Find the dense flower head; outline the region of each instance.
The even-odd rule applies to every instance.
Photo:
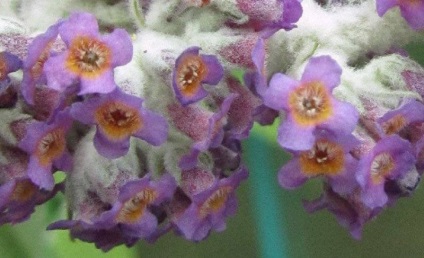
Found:
[[[133,246],[140,240],[152,243],[169,231],[189,241],[198,242],[226,228],[227,218],[234,215],[237,209],[236,190],[249,175],[245,166],[242,141],[250,135],[255,121],[262,125],[279,123],[275,140],[292,158],[277,171],[250,171],[275,178],[284,189],[296,189],[311,179],[323,182],[319,199],[303,203],[308,212],[326,209],[358,239],[365,224],[404,197],[412,197],[424,171],[424,71],[402,48],[412,42],[423,43],[423,0],[377,0],[377,13],[371,1],[271,0],[245,0],[223,1],[195,0],[150,0],[146,1],[96,1],[95,5],[82,5],[88,12],[60,9],[48,9],[43,18],[32,13],[32,7],[10,9],[10,17],[0,18],[0,208],[0,225],[26,221],[37,206],[47,201],[61,191],[67,198],[68,218],[52,223],[47,229],[68,229],[72,237],[92,243],[105,252],[119,245]],[[60,183],[54,174],[64,170],[64,181]],[[43,4],[58,4],[51,0],[43,0]]]

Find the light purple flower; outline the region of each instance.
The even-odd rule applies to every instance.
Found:
[[[384,15],[388,10],[396,6],[400,7],[401,16],[407,21],[411,28],[416,30],[420,30],[424,29],[424,0],[376,0],[377,8],[377,12],[380,17]]]
[[[59,22],[51,26],[50,26],[46,32],[34,38],[28,48],[28,55],[23,64],[23,75],[21,91],[24,98],[30,105],[34,105],[34,97],[36,86],[44,84],[47,82],[43,69],[45,63],[50,56],[53,43],[56,40],[59,33],[58,28],[62,22]]]
[[[341,69],[339,65],[332,59],[328,56],[322,56],[311,58],[307,65],[300,81],[297,81],[283,74],[278,73],[273,76],[270,82],[269,86],[264,95],[264,104],[276,110],[282,110],[286,112],[286,117],[278,129],[278,142],[282,147],[293,150],[306,150],[311,149],[315,141],[314,131],[317,129],[326,129],[338,134],[346,135],[351,133],[357,125],[359,114],[355,107],[349,103],[341,102],[336,99],[331,95],[331,91],[340,83]]]
[[[318,176],[324,176],[335,191],[339,193],[350,193],[357,185],[355,178],[355,174],[357,167],[357,160],[351,156],[349,152],[359,144],[359,141],[351,135],[343,136],[339,136],[333,135],[327,132],[323,132],[317,136],[314,146],[310,150],[294,152],[294,158],[282,167],[278,175],[278,179],[281,186],[289,189],[296,188],[303,184],[310,178]]]
[[[123,234],[128,238],[143,238],[147,239],[153,236],[158,227],[158,218],[149,210],[153,207],[159,207],[164,201],[169,201],[173,195],[176,188],[176,183],[174,178],[167,174],[156,180],[151,179],[150,175],[147,175],[141,179],[131,181],[125,184],[120,190],[119,196],[117,201],[110,210],[101,214],[99,218],[95,220],[94,224],[101,228],[105,229],[112,228],[118,224]]]
[[[75,83],[80,83],[80,89],[79,94],[96,93],[108,93],[113,91],[116,87],[113,76],[113,68],[126,64],[131,60],[133,49],[130,37],[126,31],[122,29],[116,29],[111,33],[107,35],[100,35],[98,25],[96,19],[92,14],[86,13],[74,13],[59,26],[59,35],[65,43],[68,49],[59,55],[51,57],[44,63],[44,70],[47,80],[47,85],[51,88],[62,91],[67,87]]]
[[[172,85],[176,96],[179,102],[184,106],[198,101],[206,97],[208,93],[202,86],[202,84],[217,85],[222,78],[224,73],[223,68],[216,57],[212,55],[199,55],[200,47],[190,47],[183,52],[176,60],[175,66],[173,72]]]
[[[22,61],[16,56],[8,52],[0,52],[0,86],[2,85],[4,81],[8,79],[8,74],[12,72],[14,72],[22,68]]]
[[[30,156],[28,167],[28,175],[33,183],[47,190],[52,190],[54,185],[54,181],[52,173],[52,167],[65,171],[70,171],[72,167],[72,158],[66,147],[66,135],[71,126],[73,121],[67,111],[59,112],[51,124],[48,124],[44,122],[34,122],[27,127],[25,137],[20,141],[19,146],[22,150],[26,151]]]
[[[73,118],[86,124],[95,124],[97,128],[96,134],[94,140],[94,144],[98,152],[102,155],[108,158],[116,158],[125,155],[128,151],[130,142],[129,138],[132,136],[142,139],[151,144],[157,146],[166,141],[168,133],[168,126],[167,122],[162,116],[143,107],[142,106],[143,99],[124,93],[119,88],[108,94],[94,96],[83,101],[72,105],[70,112]]]
[[[249,20],[246,26],[252,28],[256,31],[262,31],[264,37],[269,37],[277,31],[281,29],[290,30],[296,27],[295,23],[299,20],[303,12],[300,1],[296,0],[237,0],[237,4],[241,11],[249,16]]]
[[[225,221],[226,217],[234,215],[237,208],[237,202],[234,191],[238,187],[242,180],[244,180],[248,177],[248,173],[245,168],[241,168],[228,178],[217,179],[211,187],[201,192],[191,196],[192,203],[190,205],[183,213],[176,217],[174,222],[178,229],[183,235],[186,238],[193,241],[199,241],[205,238],[209,234],[212,229],[219,232],[225,230],[226,226]]]
[[[356,176],[357,181],[362,189],[361,196],[363,203],[372,209],[378,207],[382,207],[388,202],[388,197],[384,187],[386,180],[395,180],[401,178],[413,168],[416,161],[412,147],[412,146],[408,141],[401,139],[398,135],[394,135],[381,139],[369,153],[360,159]]]

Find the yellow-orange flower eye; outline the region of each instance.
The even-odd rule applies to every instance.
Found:
[[[75,73],[84,77],[94,78],[102,74],[106,70],[111,67],[111,52],[107,45],[97,39],[84,36],[81,36],[74,39],[71,43],[68,56],[66,62],[66,67],[71,71]]]

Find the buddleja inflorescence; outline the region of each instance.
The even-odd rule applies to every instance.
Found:
[[[402,49],[407,43],[424,41],[424,1],[356,1],[240,0],[62,1],[60,6],[51,0],[42,0],[24,4],[17,0],[5,1],[0,12],[0,93],[0,224],[21,222],[28,219],[36,207],[63,191],[67,201],[70,218],[52,223],[47,229],[69,229],[72,237],[89,242],[106,251],[120,244],[131,246],[141,239],[152,242],[171,231],[191,241],[201,241],[213,231],[223,231],[226,226],[226,218],[235,214],[237,207],[235,190],[249,175],[241,159],[241,140],[247,138],[254,122],[267,126],[280,118],[277,143],[293,157],[278,173],[278,181],[283,188],[294,189],[313,178],[321,178],[324,190],[318,199],[303,203],[307,211],[327,209],[358,239],[364,225],[401,197],[410,196],[418,185],[424,166],[423,152],[424,144],[424,70]],[[67,174],[64,182],[56,183],[53,173],[63,171]],[[234,71],[243,71],[242,79],[234,77]]]

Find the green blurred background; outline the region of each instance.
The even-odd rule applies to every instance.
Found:
[[[362,257],[366,258],[393,257],[424,258],[424,190],[422,186],[418,188],[413,197],[400,200],[394,207],[383,212],[377,219],[366,226],[361,241],[353,240],[345,229],[338,225],[334,217],[325,210],[311,215],[303,211],[301,200],[317,198],[321,190],[320,180],[312,180],[299,190],[287,191],[279,187],[276,178],[277,171],[287,158],[275,141],[276,135],[276,125],[264,128],[255,126],[251,136],[244,144],[246,161],[250,169],[251,177],[238,189],[239,205],[239,213],[228,220],[227,230],[221,233],[214,232],[204,241],[200,243],[189,242],[170,233],[153,244],[141,243],[130,249],[120,246],[107,253],[97,250],[93,245],[77,241],[71,241],[67,231],[45,231],[46,226],[54,221],[65,218],[65,205],[61,193],[48,203],[38,208],[29,221],[14,226],[8,225],[0,227],[0,258],[33,258],[116,257],[156,257],[184,257],[188,258],[221,257],[247,258],[254,257],[274,258],[335,257],[351,258]],[[417,61],[424,65],[424,50],[422,45],[411,45],[407,49]]]

